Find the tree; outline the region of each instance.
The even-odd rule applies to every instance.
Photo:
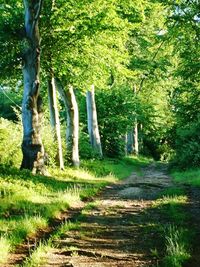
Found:
[[[23,132],[23,139],[22,146],[23,158],[21,166],[21,169],[30,169],[34,173],[45,173],[44,162],[44,148],[42,142],[40,133],[42,112],[42,100],[40,96],[40,82],[39,78],[40,68],[40,39],[38,22],[42,6],[42,0],[24,0],[25,16],[25,27],[26,43],[23,56],[23,65],[24,87],[22,110]]]
[[[134,108],[135,104],[135,100],[131,89],[127,86],[122,85],[117,87],[113,87],[111,91],[109,87],[101,90],[96,91],[96,97],[99,127],[101,134],[101,138],[103,150],[104,154],[110,157],[115,157],[124,156],[125,148],[125,138],[126,133],[130,131],[134,122],[135,118],[135,112]]]
[[[56,78],[62,83],[62,94],[68,116],[67,117],[67,132],[71,133],[69,125],[74,122],[79,122],[70,118],[71,100],[64,100],[68,94],[68,88],[72,86],[79,90],[84,91],[92,84],[98,85],[106,84],[110,76],[111,69],[116,70],[122,68],[122,64],[127,58],[125,46],[125,41],[127,38],[127,22],[120,18],[117,12],[117,1],[81,1],[77,2],[69,1],[44,2],[44,10],[42,20],[42,31],[43,63],[46,71],[52,69]],[[68,149],[74,147],[67,145]],[[74,155],[71,150],[70,155]],[[78,128],[77,125],[72,128]]]
[[[68,89],[64,89],[60,82],[61,81],[57,81],[58,89],[64,103],[67,115],[67,119],[66,138],[67,151],[69,159],[70,160],[74,167],[79,167],[80,163],[79,156],[79,116],[78,107],[75,94],[74,95],[74,90],[72,86],[68,86],[70,87]]]
[[[90,137],[90,141],[91,145],[96,153],[101,157],[103,157],[103,156],[100,137],[98,124],[97,115],[95,98],[95,94],[94,85],[92,85],[90,91],[87,91],[86,97],[87,107],[87,116],[88,128],[88,132]]]
[[[49,101],[50,119],[52,128],[54,135],[54,139],[57,143],[58,147],[58,162],[61,170],[65,169],[64,168],[63,155],[62,148],[62,144],[60,126],[60,122],[58,109],[57,104],[56,84],[53,74],[54,73],[51,73],[51,75],[48,80],[48,93]]]
[[[174,53],[178,58],[176,71],[174,73],[174,77],[179,80],[179,82],[174,89],[171,100],[171,104],[173,107],[173,111],[175,122],[173,130],[173,137],[175,141],[173,145],[176,152],[175,160],[175,164],[182,168],[193,167],[199,166],[200,158],[199,154],[200,144],[200,140],[198,135],[200,124],[200,85],[199,87],[200,67],[199,61],[200,55],[199,39],[200,33],[200,26],[199,5],[198,1],[182,1],[180,2],[176,1],[172,6],[173,15],[171,18],[172,23],[176,23],[172,33],[175,46]],[[179,43],[178,50],[176,44]]]

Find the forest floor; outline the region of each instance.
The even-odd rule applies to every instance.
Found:
[[[43,258],[43,264],[34,265],[28,264],[24,265],[20,263],[18,266],[41,266],[48,267],[52,266],[91,267],[153,267],[160,266],[166,251],[164,244],[165,244],[164,228],[169,225],[173,225],[173,219],[166,212],[162,212],[162,204],[155,204],[165,191],[169,190],[175,186],[167,173],[167,166],[152,163],[148,166],[143,168],[140,175],[134,173],[126,179],[118,183],[107,186],[96,198],[82,206],[69,210],[70,223],[66,218],[66,227],[67,231],[63,230],[56,234],[51,239],[51,246],[46,249]],[[195,241],[199,240],[200,234],[199,228],[200,222],[200,213],[199,209],[200,205],[200,190],[181,185],[186,191],[188,196],[187,203],[182,204],[182,208],[186,214],[190,214],[189,221],[179,223],[187,229],[189,225],[196,229],[194,241],[196,249],[191,252],[193,255],[185,266],[195,267],[200,266],[200,249],[199,244]],[[13,263],[6,266],[17,266]]]

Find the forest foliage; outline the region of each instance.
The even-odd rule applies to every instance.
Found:
[[[138,125],[138,134],[139,150],[141,154],[152,156],[158,160],[172,161],[181,168],[192,167],[198,167],[200,158],[199,150],[200,146],[199,132],[200,124],[200,112],[199,61],[200,53],[199,42],[200,30],[199,5],[198,1],[116,1],[75,1],[57,1],[44,1],[39,20],[39,27],[41,38],[41,52],[40,93],[43,99],[43,123],[41,132],[45,147],[47,164],[55,166],[57,149],[49,123],[49,112],[47,96],[47,85],[49,77],[53,74],[61,83],[65,91],[70,84],[74,88],[79,107],[80,127],[79,131],[80,155],[82,159],[98,157],[90,145],[87,129],[87,123],[85,94],[91,85],[95,85],[96,102],[99,128],[104,156],[115,157],[123,156],[126,152],[125,146],[126,134],[133,131],[136,120]],[[0,103],[1,107],[0,114],[2,118],[0,123],[1,155],[1,162],[10,165],[20,166],[21,157],[20,146],[22,131],[20,115],[20,108],[22,99],[23,81],[21,72],[23,58],[27,45],[27,41],[24,28],[24,7],[22,1],[11,1],[7,2],[0,0],[0,7],[2,15],[0,21],[0,47],[2,52],[0,58]],[[64,106],[58,93],[62,141],[65,156],[65,130],[66,118]]]
[[[141,155],[167,162],[182,170],[194,168],[186,172],[173,172],[174,181],[199,187],[200,145],[200,19],[199,0],[82,0],[78,1],[50,0],[0,0],[0,166],[0,229],[0,264],[6,263],[11,252],[26,239],[29,241],[36,233],[47,229],[51,220],[60,219],[62,212],[83,200],[88,200],[108,184],[117,182],[134,171],[141,176],[141,167],[150,162],[140,157],[123,158],[129,154]],[[165,233],[167,246],[166,266],[178,266],[189,257],[185,241],[188,233],[169,224],[170,220],[178,225],[185,224],[185,213],[178,208],[181,200],[185,206],[187,199],[178,194],[176,189],[169,189],[155,204],[168,220],[168,228]],[[94,127],[99,129],[102,155],[91,141],[95,136]],[[87,92],[92,93],[91,86],[96,94],[92,96],[95,103],[86,103]],[[77,169],[70,167],[74,164],[73,157],[76,153],[78,167],[80,155],[81,168]],[[59,171],[59,161],[63,152],[65,170]],[[97,113],[88,115],[87,104],[93,112],[95,105]],[[55,107],[59,116],[55,119]],[[46,165],[44,173],[41,166]],[[36,175],[30,174],[33,169]],[[39,174],[49,174],[44,177]]]

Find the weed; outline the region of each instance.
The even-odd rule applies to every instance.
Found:
[[[37,248],[33,251],[29,258],[27,258],[27,259],[23,265],[23,267],[36,267],[43,266],[45,265],[47,261],[48,251],[51,250],[51,246],[48,244],[44,244],[40,243]]]
[[[54,235],[53,234],[52,240],[59,238],[65,235],[68,231],[75,230],[79,230],[80,228],[80,223],[78,222],[73,223],[69,221],[67,221],[61,225]]]
[[[165,235],[166,255],[163,261],[165,267],[181,267],[183,262],[184,262],[190,258],[190,254],[187,247],[187,242],[186,240],[188,235],[188,231],[185,229],[176,227],[173,225],[169,225],[164,232],[166,234]]]

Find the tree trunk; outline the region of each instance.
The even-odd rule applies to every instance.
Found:
[[[26,43],[27,46],[24,52],[23,59],[23,66],[24,88],[22,108],[23,134],[22,150],[23,156],[22,164],[21,165],[21,169],[28,169],[35,173],[45,173],[44,162],[44,149],[41,138],[40,131],[41,127],[42,105],[42,100],[39,94],[40,80],[39,82],[40,60],[40,40],[38,22],[39,17],[41,9],[42,1],[40,0],[24,0],[25,15],[25,19]]]
[[[138,133],[138,124],[137,115],[137,111],[136,114],[134,126],[134,134],[133,132],[134,138],[134,151],[135,155],[138,155],[139,153],[139,148]],[[135,84],[134,86],[134,94],[136,98],[137,95],[137,88]]]
[[[126,142],[127,142],[126,144],[127,154],[129,154],[129,155],[134,153],[134,149],[133,134],[133,129],[131,132],[130,130],[127,134]]]
[[[66,92],[63,88],[58,81],[58,89],[61,96],[65,105],[66,110],[67,114],[67,126],[66,135],[67,151],[69,152],[70,156],[70,160],[75,167],[79,167],[80,163],[79,158],[79,118],[78,107],[76,99],[73,88],[72,86],[69,86],[69,88]]]
[[[88,127],[88,131],[90,138],[90,142],[94,150],[98,153],[100,157],[103,157],[102,149],[101,144],[99,130],[97,116],[96,105],[95,100],[95,96],[94,85],[92,85],[91,90],[92,91],[87,91],[86,97],[87,109],[87,117]]]
[[[53,131],[54,135],[54,139],[57,143],[58,147],[58,162],[61,170],[64,170],[63,154],[62,149],[61,134],[60,129],[60,125],[59,114],[57,104],[56,89],[54,76],[53,78],[52,74],[48,81],[48,96],[49,100],[50,118],[51,124]]]
[[[134,151],[135,155],[138,155],[139,153],[139,149],[138,134],[138,123],[136,118],[134,128]]]

